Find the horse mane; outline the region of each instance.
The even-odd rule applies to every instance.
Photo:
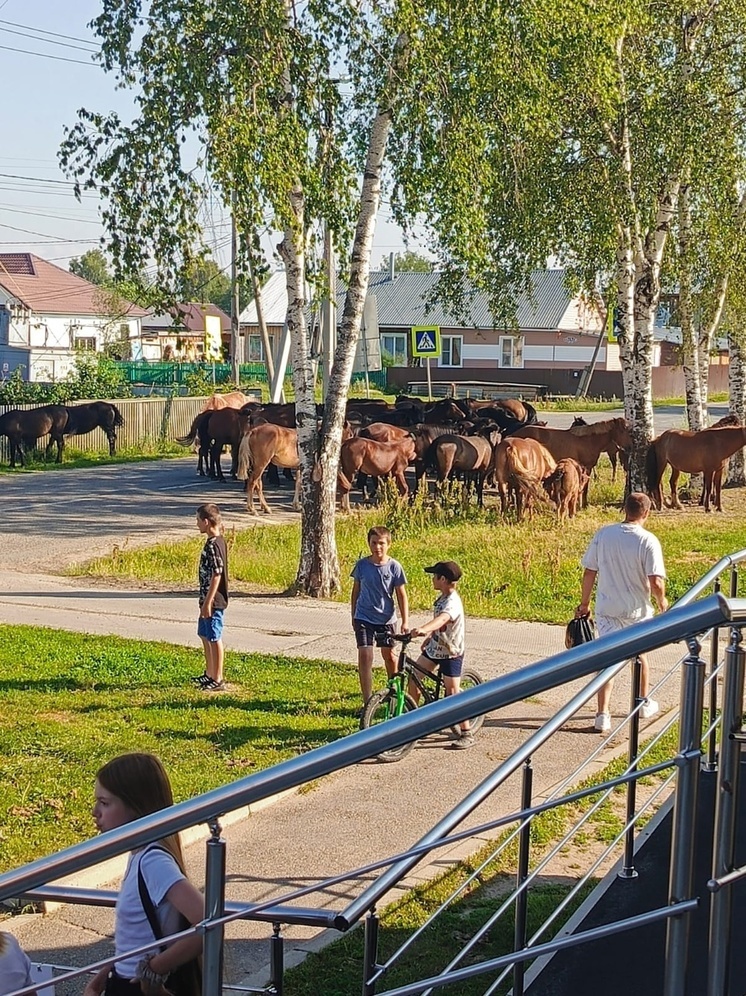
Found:
[[[616,418],[610,419],[597,422],[571,426],[567,431],[572,431],[573,435],[584,436],[588,436],[599,435],[607,433],[614,425],[619,423],[620,419]]]

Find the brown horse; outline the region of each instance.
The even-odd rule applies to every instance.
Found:
[[[95,401],[82,404],[67,406],[68,418],[63,430],[63,435],[84,435],[99,427],[103,430],[108,439],[110,456],[114,457],[117,437],[116,429],[124,425],[124,420],[118,408],[110,402]]]
[[[590,474],[595,467],[602,452],[607,452],[612,443],[621,450],[630,450],[632,443],[631,436],[625,418],[618,417],[596,423],[586,428],[595,430],[588,434],[579,435],[577,431],[531,425],[518,430],[510,438],[531,438],[541,443],[552,455],[556,461],[566,458],[574,459]],[[587,506],[587,485],[583,497],[583,506]]]
[[[606,451],[610,461],[612,469],[612,482],[615,482],[618,461],[621,462],[623,468],[626,472],[628,465],[628,456],[626,451],[622,449],[612,441]],[[573,421],[569,430],[577,435],[593,435],[599,432],[598,426],[605,426],[606,422],[587,423],[582,416],[576,416]]]
[[[557,462],[547,448],[534,439],[512,436],[504,439],[495,447],[492,466],[493,474],[500,498],[502,515],[506,514],[509,494],[514,498],[519,522],[522,518],[525,510],[532,511],[534,497],[546,501],[540,485],[556,468]]]
[[[728,459],[746,444],[746,428],[731,426],[705,429],[697,432],[669,429],[653,440],[647,452],[646,463],[649,490],[657,508],[662,509],[663,501],[661,482],[666,466],[670,463],[672,470],[670,482],[671,498],[671,508],[681,508],[678,496],[678,481],[681,472],[704,475],[703,503],[706,512],[710,512],[710,502],[714,503],[716,510],[721,511],[721,495],[722,477]]]
[[[485,479],[491,468],[493,456],[493,442],[499,441],[499,433],[494,433],[491,439],[476,435],[469,437],[451,434],[440,435],[431,445],[426,456],[426,465],[436,470],[439,483],[449,479],[456,472],[463,472],[467,478],[472,477],[476,480],[478,506],[483,507],[483,493]]]
[[[341,504],[342,511],[350,511],[349,495],[356,474],[361,473],[374,477],[393,476],[400,493],[404,495],[408,493],[408,486],[404,475],[409,462],[414,459],[415,451],[414,441],[410,435],[403,439],[387,443],[356,437],[344,441],[341,446],[338,477],[338,481],[342,495]]]
[[[57,444],[57,453],[56,462],[61,464],[64,445],[64,434],[69,415],[68,409],[61,405],[49,405],[29,410],[13,409],[0,416],[0,436],[6,435],[9,441],[10,459],[10,467],[16,467],[16,455],[18,455],[21,467],[25,465],[25,457],[27,449],[33,449],[38,439],[49,434],[50,440],[46,448],[47,457],[53,445]]]
[[[588,473],[575,461],[569,457],[559,461],[553,473],[543,481],[543,486],[551,501],[556,505],[558,521],[562,523],[565,519],[574,517],[588,481]]]
[[[266,422],[256,426],[242,436],[238,450],[238,464],[237,475],[239,479],[244,480],[247,499],[247,511],[251,514],[256,514],[254,503],[254,492],[256,491],[261,509],[269,514],[271,510],[263,497],[262,475],[267,467],[271,464],[296,471],[295,490],[292,508],[296,511],[300,511],[300,461],[298,447],[297,430]]]
[[[199,427],[200,449],[200,460],[206,459],[209,452],[209,476],[224,481],[220,458],[224,447],[229,446],[231,450],[231,476],[235,478],[238,458],[238,450],[241,439],[241,432],[238,409],[229,407],[207,413],[207,419],[202,422]]]
[[[240,391],[234,391],[225,393],[214,393],[208,399],[202,410],[203,412],[220,410],[224,408],[240,408],[249,403],[252,403],[253,399]]]

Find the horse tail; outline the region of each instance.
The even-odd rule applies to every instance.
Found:
[[[659,467],[655,441],[652,441],[648,447],[645,464],[646,468],[647,487],[649,494],[654,494],[657,490],[660,480]]]
[[[508,477],[513,480],[515,484],[519,486],[534,497],[545,502],[549,500],[542,487],[539,477],[531,472],[522,462],[514,446],[508,444],[506,451]]]
[[[176,441],[183,446],[190,446],[195,442],[201,421],[205,413],[201,412],[194,419],[188,434],[184,436],[176,438]]]
[[[124,419],[120,411],[116,405],[112,404],[111,407],[114,417],[113,423],[115,427],[122,427],[124,424]]]
[[[242,436],[239,446],[238,453],[238,460],[236,472],[237,479],[242,480],[247,480],[253,465],[253,458],[250,439],[251,430]]]

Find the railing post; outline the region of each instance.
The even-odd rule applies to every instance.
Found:
[[[637,761],[639,749],[640,709],[643,702],[641,694],[642,662],[638,654],[633,661],[632,675],[630,721],[628,749],[628,771],[635,774],[638,768]],[[624,879],[632,879],[638,877],[638,873],[634,866],[634,857],[636,798],[637,779],[633,779],[627,783],[626,824],[623,867],[617,876]]]
[[[732,628],[730,642],[725,652],[725,669],[721,721],[721,739],[715,821],[713,836],[713,879],[734,869],[735,853],[741,754],[740,741],[733,736],[741,731],[743,723],[744,678],[746,663],[746,654],[743,649],[741,629]],[[730,933],[732,914],[732,885],[726,885],[712,894],[710,912],[708,979],[708,996],[717,996],[728,991],[731,946]]]
[[[281,924],[273,923],[273,935],[270,941],[270,970],[269,991],[275,996],[283,996],[284,988],[284,940],[281,933]]]
[[[524,820],[519,832],[519,851],[516,878],[516,887],[520,888],[527,878],[529,869],[531,820]],[[517,894],[515,908],[514,951],[519,951],[525,948],[528,898],[527,890],[523,889]],[[522,775],[522,789],[521,810],[528,810],[532,804],[533,769],[530,756],[525,763]],[[513,969],[513,996],[523,996],[524,990],[525,961],[515,962]]]
[[[364,931],[364,963],[363,968],[364,972],[362,992],[362,996],[375,996],[376,983],[371,980],[378,968],[378,952],[379,918],[374,908],[372,908],[365,920]]]
[[[212,919],[222,917],[225,912],[226,843],[221,837],[221,824],[217,818],[209,824],[211,836],[206,845],[205,920],[209,923]],[[206,929],[204,941],[202,981],[203,996],[222,996],[223,988],[223,943],[224,927],[220,926]]]
[[[679,746],[677,758],[677,773],[672,826],[669,901],[670,905],[689,899],[692,891],[696,816],[701,756],[701,735],[703,712],[703,690],[705,665],[700,656],[701,644],[695,636],[688,639],[689,655],[683,663],[680,703]],[[690,924],[690,914],[679,914],[669,918],[667,925],[664,996],[679,996],[686,991],[686,977]]]
[[[714,772],[717,768],[718,759],[717,752],[717,728],[715,724],[717,709],[718,696],[716,672],[718,665],[720,629],[716,626],[711,629],[710,642],[709,693],[708,710],[708,721],[709,731],[707,743],[707,758],[703,769],[709,772]],[[716,579],[713,588],[714,593],[718,593],[721,589],[720,580]],[[733,584],[733,578],[731,574],[731,588]]]

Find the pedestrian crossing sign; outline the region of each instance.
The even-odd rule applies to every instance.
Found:
[[[418,326],[411,328],[412,355],[416,357],[440,357],[441,353],[441,331],[439,326]]]

